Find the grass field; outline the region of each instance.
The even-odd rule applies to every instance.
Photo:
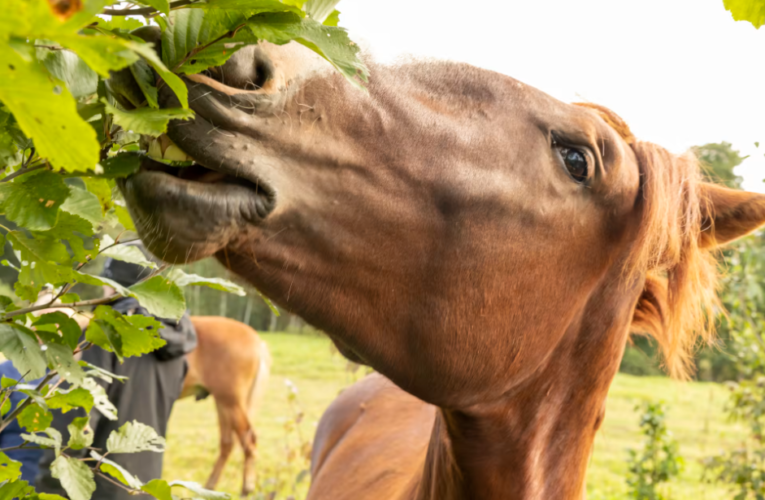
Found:
[[[668,426],[680,443],[680,451],[686,461],[685,470],[666,492],[672,500],[715,500],[733,497],[723,489],[702,483],[699,459],[734,445],[743,434],[743,429],[726,421],[722,410],[727,400],[727,391],[722,385],[707,383],[678,383],[665,378],[635,377],[619,374],[612,386],[607,404],[606,419],[598,436],[588,475],[588,498],[598,500],[625,499],[626,448],[641,446],[635,405],[644,400],[662,399],[668,406]],[[291,334],[262,334],[272,350],[274,365],[266,400],[255,420],[259,438],[258,459],[258,475],[262,493],[278,490],[276,497],[264,495],[260,498],[304,499],[309,479],[304,475],[296,486],[297,475],[307,467],[307,460],[301,457],[301,450],[311,438],[322,412],[341,390],[364,375],[361,371],[349,372],[345,361],[331,349],[330,342],[325,337]],[[214,405],[210,399],[198,402],[189,399],[177,402],[170,423],[165,468],[165,478],[190,480],[204,483],[217,456],[218,434]],[[241,486],[242,452],[238,447],[232,455],[218,489],[237,495]],[[290,390],[285,380],[291,381],[297,389],[297,403],[304,413],[302,421],[296,425],[296,405],[289,401]]]

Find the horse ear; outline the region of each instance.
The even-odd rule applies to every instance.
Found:
[[[702,230],[699,243],[702,248],[709,248],[724,244],[749,234],[765,223],[765,195],[732,189],[709,183],[700,183],[700,190],[702,225]]]

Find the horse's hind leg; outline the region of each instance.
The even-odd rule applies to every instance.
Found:
[[[255,465],[257,437],[244,408],[238,407],[233,415],[234,417],[233,427],[238,437],[244,453],[242,496],[247,496],[255,490],[255,484],[256,476]]]
[[[218,414],[219,429],[220,435],[219,437],[220,441],[219,455],[214,466],[211,474],[206,484],[207,489],[215,489],[227,461],[232,451],[234,442],[233,439],[233,408],[223,406],[216,399],[216,407]]]

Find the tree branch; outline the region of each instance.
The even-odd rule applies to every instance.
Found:
[[[130,9],[113,9],[107,8],[102,11],[102,14],[114,16],[123,16],[140,15],[145,16],[157,13],[157,9],[150,7],[144,7],[146,8]],[[180,7],[195,3],[195,0],[177,0],[169,4],[171,9]]]
[[[33,171],[41,169],[47,166],[46,162],[41,164],[30,167],[23,167],[16,171],[10,174],[0,181],[1,183],[7,182],[19,176],[27,173]]]
[[[53,304],[40,304],[8,312],[4,317],[5,320],[17,316],[44,309],[59,309],[81,307],[105,304],[122,296],[115,293],[115,294],[105,297],[69,303]]]

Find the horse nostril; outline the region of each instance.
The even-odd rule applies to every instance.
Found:
[[[249,46],[238,51],[223,65],[215,68],[211,68],[205,72],[207,76],[229,87],[248,91],[262,89],[268,81],[272,79],[274,74],[273,65],[263,51],[258,46]]]

